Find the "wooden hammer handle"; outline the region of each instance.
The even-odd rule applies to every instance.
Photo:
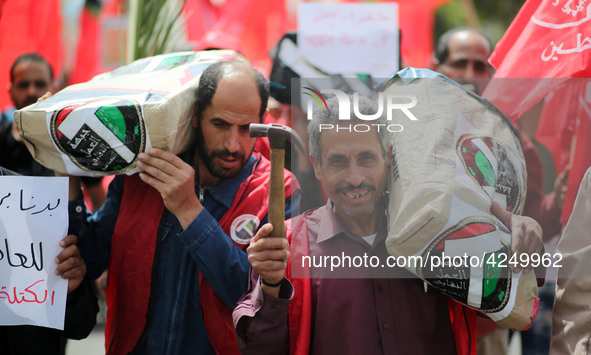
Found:
[[[273,226],[273,230],[270,236],[273,237],[285,237],[284,225],[285,215],[285,193],[284,170],[285,149],[271,149],[271,166],[268,213],[269,221]]]

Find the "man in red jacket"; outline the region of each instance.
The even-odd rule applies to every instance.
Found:
[[[253,232],[267,219],[270,162],[254,150],[255,138],[249,137],[249,124],[260,122],[266,110],[268,95],[267,83],[259,72],[245,62],[225,61],[210,65],[202,73],[196,95],[197,101],[192,121],[195,137],[187,150],[177,155],[154,148],[139,155],[137,165],[143,172],[130,176],[117,175],[110,185],[106,204],[91,217],[79,243],[90,277],[98,277],[108,266],[107,299],[108,310],[105,331],[107,354],[238,354],[235,331],[232,322],[231,311],[247,287],[249,264],[244,250]],[[284,170],[287,214],[298,205],[297,182]],[[82,202],[78,199],[71,202],[74,206]]]

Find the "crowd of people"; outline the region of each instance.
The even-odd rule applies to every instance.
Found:
[[[510,333],[471,308],[454,301],[402,268],[398,277],[387,277],[375,271],[367,271],[354,278],[331,278],[311,273],[308,278],[293,277],[292,256],[297,247],[309,255],[365,254],[385,258],[388,254],[385,243],[388,213],[386,199],[388,173],[395,158],[387,131],[374,128],[367,132],[321,131],[320,124],[339,126],[339,111],[343,109],[336,98],[327,100],[327,110],[315,112],[308,126],[310,163],[324,195],[324,204],[305,212],[301,207],[306,194],[290,171],[284,169],[286,238],[268,236],[275,226],[268,223],[268,195],[271,166],[269,160],[254,148],[256,140],[249,135],[249,124],[264,122],[270,97],[268,80],[250,64],[230,61],[209,65],[200,76],[191,123],[196,137],[185,152],[177,155],[153,147],[137,157],[138,175],[116,175],[105,194],[100,181],[70,176],[68,235],[60,242],[64,249],[58,256],[58,273],[68,280],[68,298],[64,331],[32,326],[0,326],[0,354],[63,354],[65,338],[86,338],[95,324],[98,307],[91,282],[108,269],[105,345],[107,354],[326,354],[331,353],[354,354],[505,354]],[[513,232],[514,253],[542,253],[542,243],[562,233],[560,215],[564,200],[568,170],[556,177],[552,191],[544,193],[542,186],[543,161],[527,133],[521,134],[528,175],[523,217],[494,209],[493,213]],[[487,60],[495,46],[481,31],[460,27],[443,34],[436,45],[431,69],[480,94],[495,72]],[[10,71],[9,93],[16,111],[36,102],[44,93],[56,91],[52,68],[39,54],[31,53],[17,57]],[[35,161],[24,144],[9,113],[0,118],[0,170],[27,176],[51,176],[55,173]],[[547,354],[550,348],[551,328],[547,321],[522,334],[523,354]],[[249,243],[237,240],[230,235],[233,221],[243,215],[253,216],[258,229]],[[376,102],[361,97],[357,109],[361,116],[376,113]],[[541,312],[552,309],[553,298],[542,298]],[[82,191],[91,197],[95,213],[87,210]],[[352,112],[349,123],[365,122]],[[578,202],[588,208],[588,196]]]

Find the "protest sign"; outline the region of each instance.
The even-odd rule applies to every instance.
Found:
[[[55,259],[61,250],[59,243],[66,235],[68,223],[68,179],[60,177],[42,177],[0,176],[0,325],[36,325],[63,330],[67,289],[67,280],[55,275],[56,264]]]
[[[394,3],[384,4],[333,4],[305,3],[298,6],[298,44],[305,59],[322,70],[331,74],[368,74],[378,78],[388,77],[398,70],[399,45],[398,24],[398,5]]]

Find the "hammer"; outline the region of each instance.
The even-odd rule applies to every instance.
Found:
[[[285,148],[287,142],[292,142],[305,155],[304,145],[298,134],[289,127],[278,124],[261,124],[251,123],[249,127],[250,137],[268,137],[270,144],[271,152],[270,154],[271,166],[268,213],[269,221],[273,226],[273,232],[269,235],[272,237],[284,237],[285,203],[284,168],[285,160]]]

